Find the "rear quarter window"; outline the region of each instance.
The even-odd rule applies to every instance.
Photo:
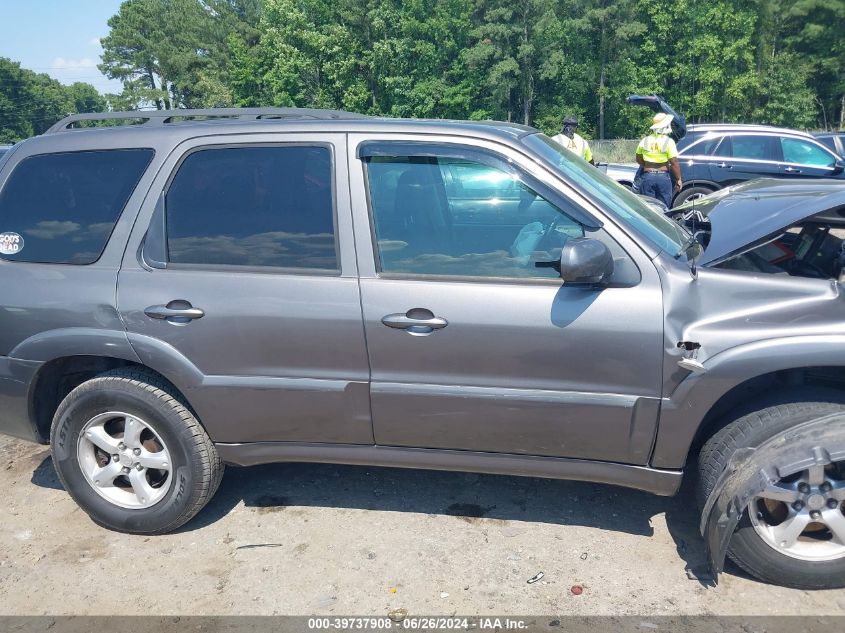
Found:
[[[0,258],[13,261],[89,265],[99,259],[122,211],[154,154],[153,149],[121,149],[117,150],[86,151],[36,155],[25,159],[15,167],[0,195]]]

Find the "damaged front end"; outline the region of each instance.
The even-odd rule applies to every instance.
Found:
[[[695,235],[673,258],[667,252],[656,259],[664,290],[664,339],[666,358],[660,424],[652,458],[654,468],[676,468],[685,464],[699,436],[702,420],[723,418],[746,399],[771,396],[808,384],[845,386],[842,352],[845,347],[845,293],[841,292],[845,266],[845,183],[759,180],[719,192],[669,212]],[[809,414],[795,426],[756,447],[738,449],[707,498],[700,525],[714,577],[723,570],[730,541],[738,529],[769,530],[772,548],[786,550],[777,543],[778,523],[800,514],[809,526],[803,536],[825,533],[845,549],[845,519],[840,498],[845,500],[845,491],[825,491],[818,472],[836,470],[838,480],[845,481],[845,414],[823,413]],[[823,525],[826,512],[842,522],[834,532]],[[723,406],[722,398],[731,391],[740,394]],[[810,512],[822,517],[816,526]]]
[[[845,279],[845,183],[834,181],[808,180],[759,179],[731,187],[673,209],[669,215],[684,224],[701,242],[705,252],[696,260],[698,265],[730,270],[821,279]]]

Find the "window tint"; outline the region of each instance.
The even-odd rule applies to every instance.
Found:
[[[816,140],[823,144],[836,153],[837,150],[833,136],[825,136],[823,137],[817,137]]]
[[[547,264],[559,261],[561,248],[570,238],[586,236],[582,225],[535,193],[511,174],[486,165],[461,159],[421,157],[372,157],[367,169],[377,247],[382,271],[388,273],[485,277],[529,278],[559,278],[558,272]],[[588,237],[607,237],[603,231],[594,231]]]
[[[696,146],[697,152],[703,155],[709,156],[713,154],[722,139],[722,137],[717,136],[706,139],[700,146]]]
[[[338,270],[335,240],[333,198],[332,159],[329,148],[310,146],[209,148],[189,154],[180,167],[166,195],[167,239],[170,262],[178,264],[222,265]]]
[[[781,138],[781,143],[784,162],[794,163],[804,165],[823,167],[832,167],[835,161],[834,157],[816,145],[799,139]]]
[[[743,159],[776,161],[780,159],[775,137],[759,135],[734,135],[725,138],[724,142],[720,146],[716,155]]]
[[[694,144],[686,143],[684,149],[679,153],[684,155],[699,156],[707,156],[712,155],[722,137],[718,136],[706,137],[699,135]],[[681,140],[686,140],[686,136],[685,138]]]
[[[15,168],[0,195],[0,234],[18,235],[23,246],[17,253],[1,255],[4,259],[29,262],[91,264],[99,258],[123,209],[154,153],[150,148],[36,155],[25,159]]]
[[[704,137],[704,133],[700,132],[688,132],[685,136],[676,142],[676,146],[679,152],[682,153],[686,151],[691,146],[697,143]]]

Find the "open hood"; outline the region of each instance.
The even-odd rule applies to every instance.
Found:
[[[676,142],[686,135],[686,124],[685,117],[677,112],[662,98],[656,95],[651,95],[645,96],[632,94],[627,97],[627,103],[633,105],[643,106],[647,107],[656,113],[664,113],[673,116],[672,127],[672,136]]]
[[[822,215],[826,222],[845,225],[845,182],[821,179],[757,179],[730,187],[672,209],[673,218],[683,214],[687,225],[694,230],[710,230],[709,243],[698,260],[699,265],[713,265],[740,254],[775,238],[794,225],[815,216]],[[703,222],[704,226],[695,226],[696,219]]]

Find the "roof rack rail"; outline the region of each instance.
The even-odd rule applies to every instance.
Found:
[[[80,129],[76,124],[86,121],[105,121],[134,120],[136,125],[163,125],[190,120],[241,119],[252,120],[297,119],[330,120],[369,118],[362,114],[338,110],[306,108],[289,108],[269,107],[267,108],[220,108],[198,109],[148,110],[115,112],[72,114],[59,121],[47,130],[45,134],[69,131]]]

